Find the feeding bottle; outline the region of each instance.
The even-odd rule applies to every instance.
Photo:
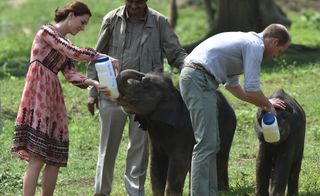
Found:
[[[117,87],[116,76],[112,65],[112,61],[107,57],[109,56],[100,56],[96,61],[95,65],[97,72],[99,80],[101,86],[107,86],[111,93],[110,97],[115,99],[119,97],[119,92]]]
[[[277,118],[273,115],[271,113],[267,113],[263,115],[262,122],[262,131],[265,141],[269,143],[274,143],[279,141],[280,139],[279,126],[278,128]]]

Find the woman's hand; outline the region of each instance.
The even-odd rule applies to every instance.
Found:
[[[86,78],[88,79],[85,79],[83,83],[88,86],[92,86],[97,88],[95,89],[98,89],[99,83],[98,81],[90,79],[91,78]]]
[[[103,86],[98,85],[100,86],[97,88],[100,93],[104,95],[109,97],[111,94],[110,90],[107,88],[109,87]]]

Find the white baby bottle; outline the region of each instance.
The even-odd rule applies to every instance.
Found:
[[[97,72],[99,80],[101,86],[107,86],[111,93],[110,97],[115,99],[119,97],[119,92],[117,86],[116,77],[115,72],[112,65],[112,61],[107,57],[109,56],[100,56],[96,61],[95,65]]]
[[[267,113],[263,115],[262,122],[262,131],[265,141],[269,143],[274,143],[279,141],[280,139],[279,126],[278,128],[277,118],[273,115],[271,113]]]

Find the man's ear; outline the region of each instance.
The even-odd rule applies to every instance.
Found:
[[[272,43],[274,47],[278,47],[279,45],[279,39],[277,38],[273,38],[272,41]]]

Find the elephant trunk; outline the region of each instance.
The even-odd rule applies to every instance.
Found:
[[[137,70],[128,69],[123,71],[118,74],[117,79],[116,77],[119,92],[123,95],[126,95],[128,90],[129,86],[128,80],[131,79],[136,80],[140,82],[145,75],[144,73],[136,71]]]

